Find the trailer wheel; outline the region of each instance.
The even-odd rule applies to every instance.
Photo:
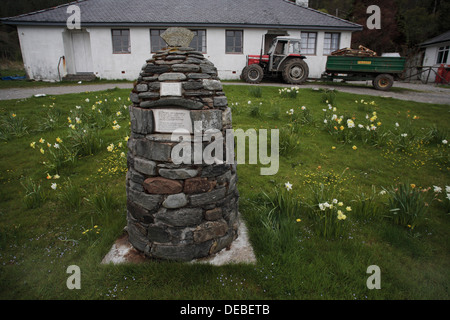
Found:
[[[387,74],[379,74],[373,81],[373,87],[374,85],[375,89],[385,91],[389,90],[393,85],[394,83],[394,79],[391,75]]]
[[[256,84],[261,82],[263,78],[264,74],[263,68],[257,64],[253,64],[244,68],[242,74],[242,78],[247,82]]]
[[[283,79],[286,83],[295,84],[300,84],[304,83],[307,79],[309,75],[309,68],[305,61],[301,59],[291,59],[285,63],[282,69],[282,75]]]

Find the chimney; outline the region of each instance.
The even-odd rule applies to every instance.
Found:
[[[309,5],[309,0],[296,0],[295,2],[296,4],[301,6],[308,7]]]

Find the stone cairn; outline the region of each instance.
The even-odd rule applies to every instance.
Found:
[[[199,164],[175,164],[172,160],[172,149],[180,142],[172,141],[170,131],[180,123],[190,122],[186,129],[191,129],[191,149],[194,150],[194,121],[202,121],[202,134],[208,129],[217,129],[226,137],[225,130],[232,128],[231,113],[214,65],[204,57],[202,53],[188,47],[193,35],[189,30],[181,28],[170,28],[161,36],[168,43],[168,48],[157,52],[144,66],[130,96],[132,104],[129,108],[131,124],[131,134],[128,143],[128,171],[126,180],[127,196],[127,229],[129,242],[139,251],[151,258],[182,261],[188,261],[210,256],[225,248],[229,248],[238,235],[239,220],[236,166],[233,153],[233,165],[219,162],[207,164],[203,161]],[[209,142],[202,138],[202,151]]]

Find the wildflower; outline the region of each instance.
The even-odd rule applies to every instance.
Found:
[[[40,138],[39,142],[42,144],[46,141],[44,140],[46,139]]]
[[[399,127],[399,123],[395,123],[395,126],[398,127]]]
[[[123,158],[127,157],[125,156],[127,155],[123,152],[121,152],[120,156]]]
[[[450,186],[446,186],[446,193],[450,193]]]
[[[338,220],[344,220],[346,219],[346,215],[343,214],[341,210],[338,210]]]
[[[110,144],[107,148],[108,151],[111,152],[112,152],[114,148],[114,144]]]
[[[292,190],[292,184],[290,182],[286,182],[288,183],[285,183],[285,187],[287,190],[288,191]]]
[[[248,101],[248,105],[252,104],[251,103],[251,101]]]
[[[51,145],[51,144],[47,142],[47,147],[49,147],[50,149]]]
[[[354,145],[352,148],[353,150],[357,150],[357,146]]]
[[[403,133],[402,135],[401,133],[401,137],[407,137],[407,133]]]
[[[301,110],[306,110],[306,108],[307,107],[303,106],[302,105]]]
[[[348,128],[352,128],[356,126],[355,125],[353,121],[349,119],[348,118],[347,123]]]
[[[301,219],[296,219],[296,222],[301,222]]]
[[[76,109],[79,109],[77,110],[81,109],[81,106],[76,106]]]
[[[30,148],[31,146],[34,150],[35,148],[36,142],[32,142],[31,144],[30,142]]]
[[[46,179],[48,180],[52,179],[52,178],[51,174],[50,176],[48,172],[47,175]]]
[[[51,188],[54,190],[58,189],[57,188],[57,184],[56,183],[52,183]]]
[[[55,143],[53,147],[57,149],[61,148],[59,147],[61,146],[57,143]]]
[[[441,193],[442,192],[442,188],[438,186],[433,186],[434,190],[433,189],[434,193]]]
[[[129,140],[129,136],[127,136],[123,139],[127,142]]]
[[[324,124],[327,124],[328,123],[327,119],[324,119]]]
[[[334,146],[332,146],[332,150],[335,150],[337,148]]]
[[[82,122],[80,118],[76,117],[75,119],[77,124],[80,124]]]
[[[321,204],[320,202],[319,207],[321,211],[325,211],[326,209],[326,208],[322,202]]]
[[[40,148],[40,150],[41,154],[45,154],[45,152],[43,148]]]
[[[419,117],[415,115],[413,117],[414,120],[419,119]]]
[[[413,190],[416,186],[415,184],[410,184],[410,186]]]
[[[60,176],[57,174],[56,173],[53,177],[54,180],[56,180],[60,179]]]
[[[339,206],[343,206],[344,205],[343,202],[338,202],[337,206],[338,205]]]
[[[88,97],[87,99],[86,97],[85,102],[89,103],[90,101]]]
[[[333,199],[332,202],[333,204],[337,204],[338,202],[338,200],[337,199]]]
[[[117,116],[121,116],[122,114],[119,110],[116,114]]]
[[[352,212],[352,208],[349,206],[347,206],[346,209],[346,211],[350,212],[351,210]]]
[[[385,190],[381,190],[379,193],[379,195],[383,195],[387,193],[386,192]]]
[[[448,141],[444,139],[443,141],[442,139],[442,144],[446,145],[448,142]]]
[[[116,131],[120,129],[122,127],[118,124],[117,124],[111,128],[114,128],[112,129]]]
[[[16,116],[15,112],[14,114],[13,112],[12,117],[15,118]]]

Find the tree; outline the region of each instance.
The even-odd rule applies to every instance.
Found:
[[[386,52],[400,52],[402,49],[402,34],[399,29],[397,21],[398,15],[397,5],[390,0],[354,0],[351,17],[353,21],[363,26],[363,30],[359,32],[354,32],[352,39],[352,46],[356,47],[362,45],[375,51],[379,54]],[[367,21],[370,16],[367,12],[367,8],[371,5],[377,5],[381,10],[381,29],[369,29],[367,26]]]

